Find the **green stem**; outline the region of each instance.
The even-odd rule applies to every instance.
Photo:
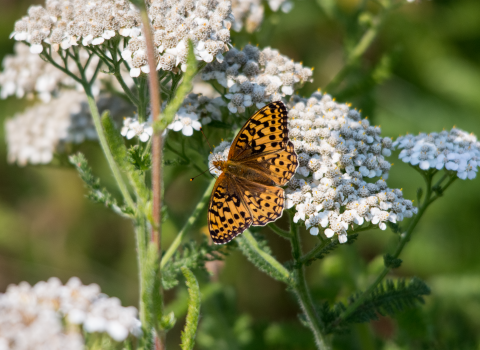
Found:
[[[291,235],[292,255],[295,262],[295,267],[293,275],[294,277],[294,282],[293,289],[298,298],[301,307],[305,315],[309,327],[313,333],[315,340],[318,349],[327,349],[329,348],[326,343],[322,333],[323,323],[316,311],[310,294],[305,276],[305,267],[298,262],[302,254],[299,233],[299,227],[292,222],[291,231],[293,231]]]
[[[280,228],[274,223],[270,223],[268,226],[270,229],[280,236],[286,239],[290,239],[291,237],[291,235],[289,231],[284,230]]]
[[[110,51],[114,65],[114,74],[116,79],[122,88],[124,92],[128,97],[133,104],[138,108],[139,104],[139,100],[138,99],[133,93],[124,80],[121,73],[121,64],[122,58],[119,59],[117,49],[116,51],[115,47],[110,50]]]
[[[177,250],[186,234],[190,229],[197,219],[209,200],[212,192],[215,181],[213,178],[204,193],[204,194],[191,215],[177,236],[163,256],[161,260],[161,269],[163,269],[166,265],[169,260]]]
[[[147,79],[141,76],[137,79],[139,79],[138,96],[139,96],[138,111],[138,118],[140,123],[144,122],[146,119],[146,113],[148,102],[148,98],[146,93],[147,91]]]
[[[147,258],[146,254],[147,242],[147,226],[145,217],[141,216],[142,217],[137,217],[135,227],[137,254],[139,270],[139,285],[140,287],[139,314],[142,325],[147,325],[147,313],[145,301],[146,297],[145,294],[147,290],[145,283],[145,274],[143,270],[144,262]]]

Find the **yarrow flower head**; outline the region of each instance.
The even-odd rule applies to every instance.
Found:
[[[195,130],[199,131],[203,124],[207,124],[211,122],[212,119],[219,120],[221,119],[221,112],[220,107],[226,105],[220,97],[213,99],[197,94],[192,93],[185,99],[176,114],[173,122],[167,128],[174,131],[181,131],[183,135],[188,136],[193,135],[193,131]]]
[[[187,48],[189,40],[193,43],[195,56],[198,60],[209,62],[216,60],[223,61],[223,53],[228,51],[230,42],[230,29],[233,18],[231,11],[231,2],[224,0],[201,0],[195,1],[189,0],[169,2],[161,0],[153,0],[148,6],[148,13],[152,21],[157,68],[169,71],[176,71],[178,67],[185,71],[188,50]],[[139,76],[142,72],[149,73],[146,56],[146,45],[144,36],[139,36],[131,39],[122,53],[122,57],[131,65],[130,75],[134,77]]]
[[[122,307],[119,298],[110,298],[101,292],[97,284],[83,285],[78,278],[73,277],[64,286],[58,278],[51,278],[46,282],[38,282],[34,287],[23,281],[18,285],[10,285],[5,293],[0,295],[0,348],[5,349],[38,349],[79,350],[84,349],[84,340],[82,336],[82,330],[88,333],[99,333],[106,334],[116,341],[122,341],[131,335],[137,337],[141,335],[141,325],[137,317],[137,310],[133,307]]]
[[[140,123],[137,118],[128,117],[124,119],[123,126],[121,130],[121,135],[125,137],[130,140],[134,137],[138,137],[141,142],[147,142],[153,134],[153,128],[151,125],[151,121]]]
[[[18,41],[24,41],[30,44],[30,52],[39,54],[43,51],[45,45],[50,45],[54,51],[79,45],[86,46],[103,44],[116,36],[131,37],[139,36],[141,32],[139,13],[128,0],[108,0],[100,1],[80,0],[70,1],[46,0],[45,7],[39,6],[31,6],[28,11],[28,15],[16,22],[14,31],[11,36]]]
[[[46,164],[51,162],[55,153],[63,153],[66,144],[78,144],[88,140],[97,140],[97,134],[91,116],[88,105],[83,94],[75,91],[66,91],[48,103],[35,105],[5,122],[6,136],[8,151],[8,160],[22,166],[28,163],[35,164]],[[111,117],[117,122],[124,115],[132,112],[132,107],[120,98],[101,95],[97,101],[99,111],[110,110]]]
[[[401,150],[399,157],[403,162],[416,166],[425,171],[431,169],[435,169],[439,170],[444,169],[455,173],[461,179],[474,179],[477,173],[480,156],[480,143],[475,136],[459,129],[453,128],[452,130],[429,134],[421,133],[417,136],[411,135],[400,136],[392,145]]]
[[[32,53],[40,54],[48,44],[55,51],[68,49],[73,46],[82,46],[86,47],[104,45],[115,39],[123,39],[125,45],[121,54],[131,67],[130,73],[131,77],[137,77],[142,73],[149,73],[146,55],[146,44],[142,32],[140,13],[128,0],[107,0],[101,1],[81,0],[69,1],[47,0],[45,6],[31,6],[28,11],[28,15],[16,22],[14,31],[11,36],[16,40],[27,42]],[[147,1],[147,9],[153,30],[157,69],[176,71],[178,66],[185,72],[188,40],[193,42],[196,58],[205,62],[222,61],[224,52],[228,51],[230,40],[230,28],[234,18],[231,12],[231,3],[226,0],[185,0],[169,2],[161,0]]]
[[[315,93],[308,99],[294,96],[289,104],[288,122],[289,126],[289,136],[293,143],[299,160],[299,166],[295,175],[286,187],[286,208],[295,208],[294,222],[303,221],[312,235],[318,235],[321,227],[328,238],[337,235],[340,243],[344,243],[348,240],[347,231],[368,222],[385,229],[387,221],[393,222],[400,221],[405,217],[411,217],[417,210],[410,201],[404,198],[401,190],[388,188],[386,181],[391,165],[384,157],[390,156],[393,143],[391,139],[382,137],[380,127],[370,125],[368,119],[362,119],[360,113],[354,109],[350,109],[349,105],[335,102],[330,95]]]
[[[206,81],[215,80],[224,87],[228,88],[228,93],[224,96],[229,99],[228,108],[232,113],[243,113],[246,107],[254,105],[259,109],[271,101],[281,100],[284,96],[293,94],[295,89],[304,83],[312,80],[312,72],[310,68],[303,67],[302,63],[294,63],[289,58],[270,48],[260,50],[254,46],[248,45],[241,51],[233,48],[227,53],[223,62],[214,62],[206,66],[202,73],[202,79]]]

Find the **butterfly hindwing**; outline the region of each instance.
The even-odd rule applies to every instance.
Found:
[[[240,189],[242,194],[242,199],[246,205],[250,210],[253,220],[252,225],[259,226],[263,226],[270,222],[274,221],[283,215],[284,203],[284,189],[274,186],[269,186],[250,181],[243,178],[239,178],[235,180],[237,185]]]
[[[210,234],[214,243],[219,244],[227,243],[241,233],[251,225],[253,221],[250,211],[242,199],[230,174],[222,173],[216,181],[210,200],[208,212],[208,226]]]

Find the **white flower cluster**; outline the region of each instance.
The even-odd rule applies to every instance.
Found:
[[[219,97],[212,99],[208,97],[193,93],[188,95],[179,109],[176,114],[173,122],[167,128],[176,131],[182,131],[182,134],[186,136],[192,136],[194,130],[200,130],[202,125],[210,123],[212,119],[217,120],[221,120],[222,113],[219,107],[226,106],[225,102]]]
[[[245,108],[255,104],[257,108],[263,107],[267,102],[279,100],[286,95],[292,95],[298,86],[312,79],[312,70],[305,67],[300,63],[295,63],[287,57],[282,55],[276,50],[269,48],[261,50],[249,44],[240,51],[234,48],[227,53],[223,62],[214,62],[206,66],[201,74],[204,81],[215,80],[224,87],[228,88],[228,93],[224,96],[230,100],[228,107],[232,113],[243,113]]]
[[[15,162],[22,166],[28,163],[35,164],[46,164],[51,162],[55,153],[63,151],[66,144],[79,144],[86,140],[97,140],[97,136],[84,94],[74,91],[66,91],[48,103],[35,105],[5,122],[6,138],[8,149],[8,162]],[[100,111],[109,109],[113,119],[118,121],[123,115],[132,113],[132,106],[124,102],[121,98],[101,95],[97,102]]]
[[[221,120],[221,111],[219,107],[226,105],[224,101],[219,97],[213,99],[199,94],[191,93],[186,97],[181,106],[175,115],[174,120],[166,128],[177,132],[181,131],[184,136],[192,136],[194,130],[199,131],[203,124],[209,124],[212,119],[217,120]],[[152,121],[151,114],[147,121],[142,123],[135,117],[129,117],[124,119],[121,131],[121,135],[129,139],[135,137],[139,137],[140,141],[147,142],[153,134]],[[166,108],[166,102],[162,107]]]
[[[477,173],[480,160],[480,142],[478,142],[476,136],[456,128],[438,133],[433,132],[428,134],[422,133],[416,136],[407,134],[398,138],[392,145],[402,150],[399,155],[399,159],[414,166],[418,166],[422,170],[436,169],[440,170],[444,168],[449,171],[455,172],[460,179],[474,179]]]
[[[110,297],[100,293],[99,285],[93,284],[86,286],[77,278],[73,277],[64,286],[58,278],[51,278],[46,282],[39,282],[32,287],[24,281],[18,285],[10,285],[5,293],[0,295],[0,349],[22,350],[26,349],[47,350],[79,350],[84,349],[84,341],[81,335],[83,330],[89,333],[106,333],[116,341],[123,341],[131,334],[138,337],[141,333],[141,322],[136,318],[137,310],[133,307],[122,307],[119,299]]]
[[[80,84],[76,82],[70,77],[42,59],[36,54],[30,53],[28,46],[23,43],[16,43],[14,47],[14,54],[6,56],[2,62],[3,70],[0,74],[0,84],[1,90],[0,97],[4,99],[10,96],[14,95],[18,98],[28,97],[33,98],[35,94],[44,102],[50,101],[53,95],[58,92],[59,88],[64,87],[82,89]],[[94,68],[98,62],[98,57],[94,56],[85,74],[89,80],[94,75]],[[79,54],[84,65],[88,58],[88,54],[83,49]],[[70,59],[69,66],[72,73],[77,74],[78,70],[74,62]],[[96,95],[99,90],[99,82],[97,81],[92,89]],[[62,65],[61,58],[57,55],[53,55],[54,59]]]
[[[387,221],[395,223],[413,215],[417,211],[410,200],[404,199],[401,189],[389,189],[386,181],[391,164],[383,157],[391,155],[392,142],[391,138],[382,138],[380,127],[370,125],[368,119],[361,119],[360,113],[347,105],[335,102],[330,95],[315,93],[308,99],[294,97],[289,107],[289,136],[293,143],[298,156],[299,166],[294,177],[289,183],[286,192],[286,208],[295,207],[294,222],[302,220],[313,235],[317,235],[321,226],[324,230],[324,234],[329,238],[336,234],[341,243],[347,242],[347,229],[370,222],[384,231]],[[375,182],[365,180],[384,176]]]
[[[228,51],[228,45],[230,41],[230,29],[233,18],[231,11],[231,3],[227,0],[184,0],[174,1],[154,0],[149,3],[148,13],[152,22],[157,66],[157,70],[175,71],[180,64],[181,70],[186,71],[187,47],[189,38],[193,43],[195,55],[198,60],[211,62],[215,59],[222,61],[224,52]],[[131,39],[122,53],[122,57],[128,62],[131,68],[130,73],[132,77],[137,77],[143,72],[148,74],[149,70],[146,53],[146,45],[144,37],[140,36]]]
[[[45,44],[50,44],[54,51],[61,49],[67,49],[73,46],[81,45],[85,46],[102,44],[107,40],[114,38],[118,34],[125,37],[135,37],[141,34],[139,13],[128,0],[104,0],[100,1],[84,0],[46,0],[45,8],[41,6],[31,6],[28,11],[28,15],[17,21],[12,36],[15,40],[28,42],[32,53],[42,53]]]
[[[121,135],[125,137],[129,140],[134,137],[138,137],[141,142],[147,142],[153,134],[153,128],[151,125],[151,120],[141,123],[139,122],[138,118],[132,117],[126,117],[123,122],[123,126],[121,130]]]

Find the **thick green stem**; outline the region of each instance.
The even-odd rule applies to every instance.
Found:
[[[292,255],[295,262],[295,267],[293,275],[294,277],[294,282],[293,289],[298,298],[301,307],[305,315],[308,324],[314,336],[316,344],[318,349],[327,349],[329,348],[326,343],[322,333],[323,323],[316,311],[310,294],[305,276],[305,267],[298,262],[302,254],[299,233],[299,227],[292,222],[291,229],[291,233]]]
[[[147,290],[145,283],[144,272],[144,263],[147,257],[147,226],[145,217],[141,216],[137,217],[135,227],[137,254],[139,270],[139,283],[140,289],[139,298],[139,314],[142,325],[147,325],[147,314],[146,305],[144,301],[146,299],[145,293]]]
[[[164,254],[161,261],[161,268],[164,268],[169,260],[177,250],[187,232],[189,231],[208,202],[214,186],[215,180],[213,178],[209,185],[206,189],[201,199],[185,224],[178,234],[175,239]]]

